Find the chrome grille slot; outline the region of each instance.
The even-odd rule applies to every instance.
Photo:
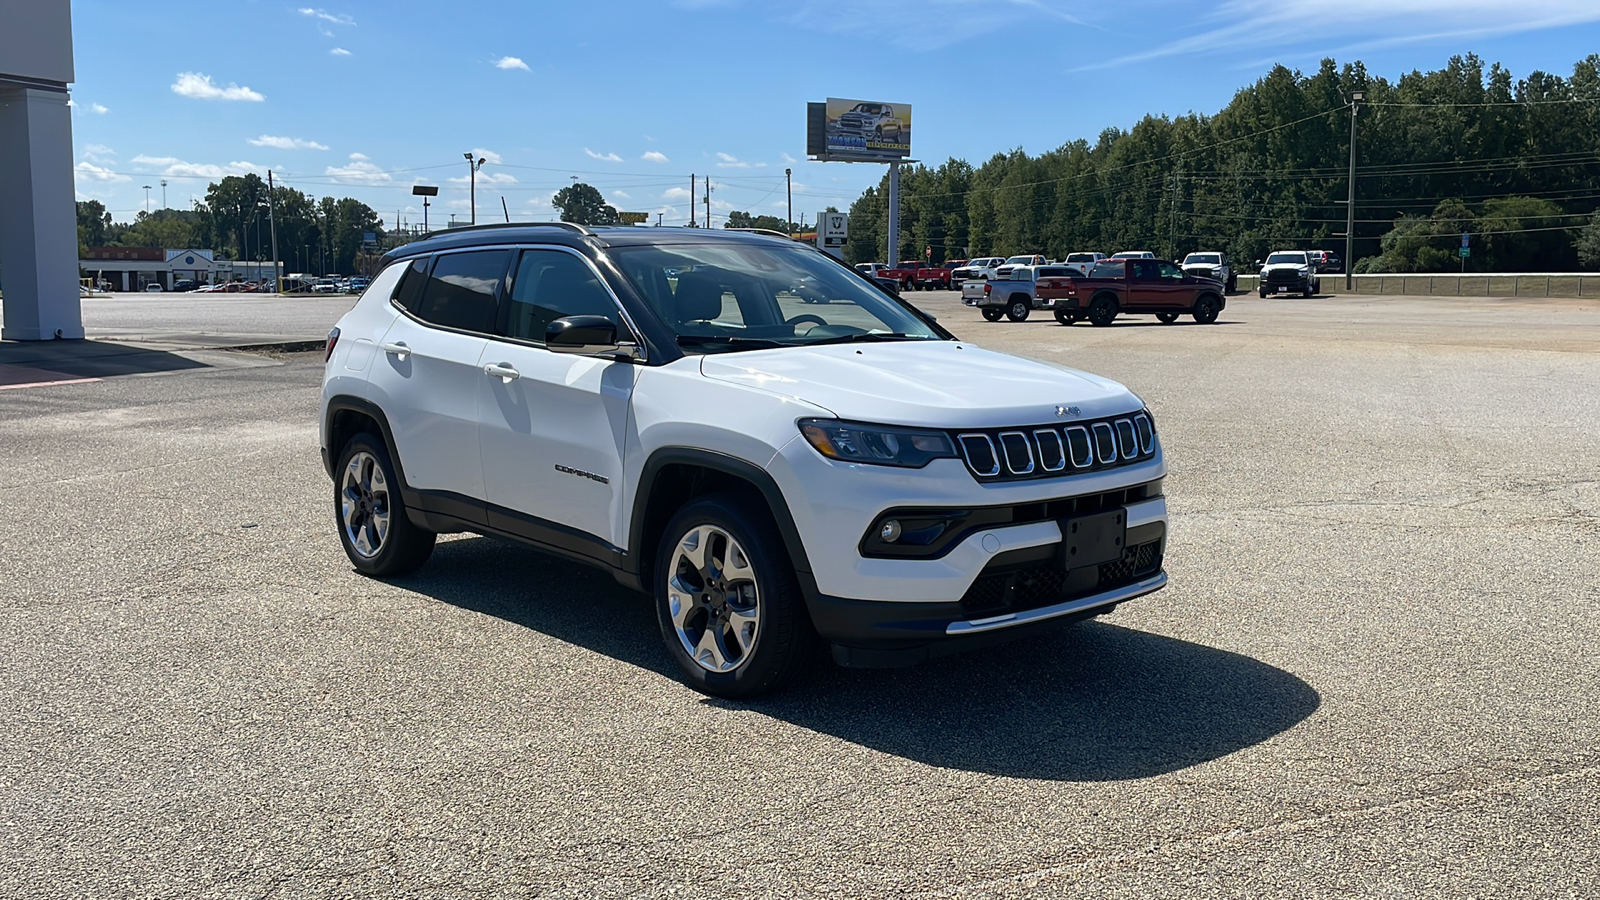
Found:
[[[980,477],[992,477],[1000,474],[1000,463],[993,439],[985,434],[963,434],[957,437],[970,470]]]
[[[1000,432],[1000,445],[1005,457],[1006,467],[1012,475],[1025,475],[1032,474],[1035,468],[1032,448],[1027,434],[1019,431]]]
[[[1092,465],[1094,461],[1093,445],[1090,433],[1086,427],[1079,425],[1069,426],[1065,431],[1069,449],[1070,461],[1075,468],[1086,468]]]
[[[1095,451],[1097,461],[1102,464],[1108,464],[1114,462],[1117,458],[1116,438],[1111,424],[1107,422],[1095,422],[1091,428],[1094,437]]]
[[[1154,450],[1154,434],[1153,425],[1148,415],[1141,413],[1134,417],[1134,423],[1139,439],[1139,453],[1148,454]]]
[[[1122,459],[1129,460],[1137,457],[1140,453],[1135,427],[1131,419],[1123,418],[1115,421],[1114,426]]]
[[[1055,472],[1063,470],[1067,463],[1064,444],[1060,433],[1052,429],[1048,430],[1036,430],[1033,434],[1039,450],[1039,465],[1046,472]]]

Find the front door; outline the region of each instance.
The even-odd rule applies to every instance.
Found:
[[[500,330],[505,338],[491,340],[483,357],[484,371],[501,373],[479,377],[479,441],[491,526],[605,560],[613,548],[626,546],[622,505],[623,457],[631,427],[631,397],[638,369],[630,362],[552,352],[543,346],[546,328],[551,320],[570,315],[605,315],[624,329],[617,303],[591,264],[576,252],[554,247],[524,250],[514,267]]]

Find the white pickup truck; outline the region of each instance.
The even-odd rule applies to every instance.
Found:
[[[950,279],[952,288],[959,289],[968,281],[977,282],[985,281],[994,277],[995,271],[1005,260],[1001,257],[982,257],[972,259],[965,265],[957,268],[952,271]]]
[[[1100,261],[1106,258],[1104,254],[1096,252],[1074,252],[1068,254],[1063,264],[1074,269],[1085,275]]]

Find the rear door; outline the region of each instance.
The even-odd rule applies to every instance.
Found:
[[[394,300],[407,314],[397,316],[381,342],[369,378],[388,420],[405,479],[411,488],[434,493],[441,508],[468,520],[481,520],[476,508],[485,495],[478,451],[477,400],[484,376],[478,364],[495,321],[498,291],[510,257],[508,250],[467,250],[414,260],[401,280]]]
[[[1126,299],[1122,307],[1129,312],[1147,311],[1164,305],[1164,293],[1159,262],[1152,259],[1129,259],[1127,264],[1131,275]]]

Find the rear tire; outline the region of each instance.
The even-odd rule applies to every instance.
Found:
[[[1000,320],[1004,314],[1004,310],[997,307],[985,307],[981,309],[984,320],[991,322],[996,322]]]
[[[1013,322],[1021,322],[1027,319],[1031,310],[1030,304],[1025,300],[1019,299],[1011,300],[1006,309],[1006,315],[1009,320]]]
[[[1118,313],[1118,301],[1109,295],[1103,294],[1093,299],[1088,314],[1088,318],[1091,324],[1098,327],[1103,327],[1111,325]]]
[[[708,695],[745,700],[772,690],[792,678],[806,658],[814,637],[792,564],[770,515],[732,494],[716,494],[691,501],[675,514],[664,531],[652,577],[659,623],[666,647],[690,686]]]
[[[401,493],[401,483],[382,439],[364,431],[352,437],[341,450],[335,470],[334,507],[341,544],[357,571],[372,577],[387,577],[408,574],[426,562],[434,548],[437,535],[414,525],[409,519]]]

